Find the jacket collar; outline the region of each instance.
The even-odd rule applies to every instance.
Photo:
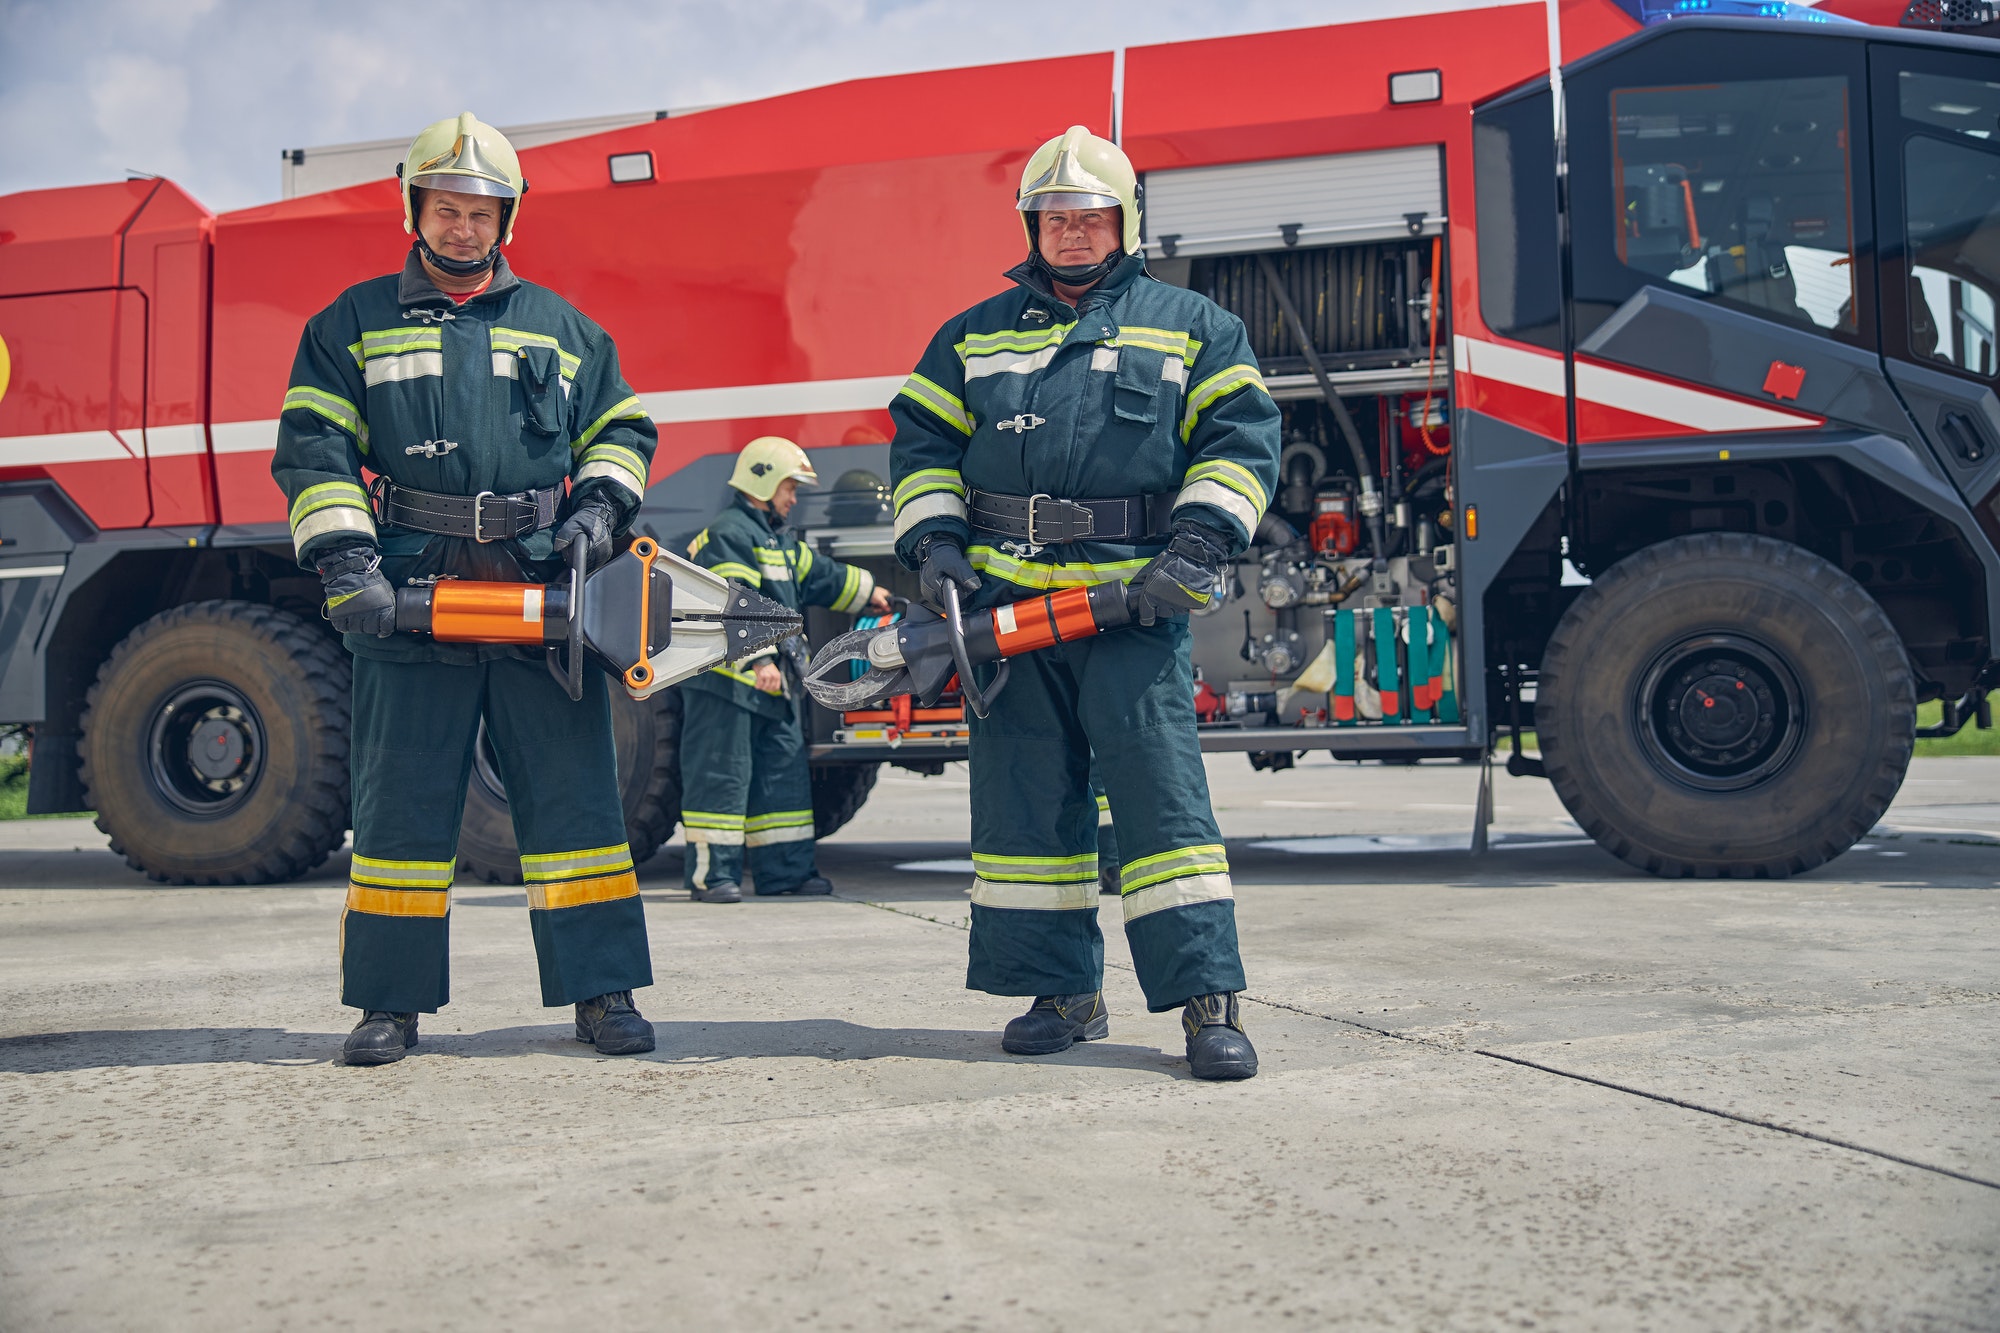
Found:
[[[1107,305],[1114,301],[1143,276],[1147,276],[1143,255],[1129,255],[1113,271],[1084,294],[1078,307],[1071,307],[1055,293],[1047,275],[1030,257],[1005,272],[1004,276],[1038,297],[1062,309],[1078,309],[1098,305]]]
[[[732,501],[734,505],[760,524],[775,533],[782,531],[784,521],[780,519],[774,510],[762,509],[753,504],[747,494],[732,489]]]
[[[451,297],[435,286],[424,267],[413,243],[399,277],[397,296],[399,304],[406,306],[438,303],[453,304]],[[494,297],[520,285],[520,280],[514,276],[504,254],[496,261],[491,282],[485,289],[468,300],[467,304]]]

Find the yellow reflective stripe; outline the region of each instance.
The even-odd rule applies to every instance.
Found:
[[[1097,808],[1101,811],[1109,811],[1109,799],[1107,795],[1098,795],[1095,797]]]
[[[435,326],[404,326],[389,329],[364,331],[359,342],[351,346],[360,348],[365,356],[408,350],[436,350],[441,348],[441,330]]]
[[[814,555],[810,546],[800,545],[797,549],[797,567],[799,575],[803,577],[812,569],[814,561]]]
[[[294,501],[289,514],[289,524],[294,527],[307,515],[321,509],[336,506],[344,506],[369,510],[369,506],[365,490],[355,482],[333,481],[313,485],[302,491]]]
[[[1227,368],[1199,384],[1188,394],[1186,413],[1181,433],[1184,442],[1190,438],[1202,411],[1218,399],[1238,389],[1253,385],[1260,391],[1266,391],[1261,375],[1255,366],[1239,364]]]
[[[1123,891],[1121,895],[1122,916],[1127,923],[1155,912],[1233,899],[1233,885],[1228,873],[1183,874],[1140,888]]]
[[[305,410],[318,415],[353,435],[363,453],[367,452],[368,431],[359,411],[352,402],[310,386],[295,385],[288,388],[280,411]]]
[[[581,356],[568,352],[552,335],[495,326],[490,331],[490,346],[493,351],[516,354],[526,346],[544,346],[554,349],[558,354],[563,376],[574,379],[581,364]]]
[[[1187,332],[1138,326],[1124,326],[1107,345],[1140,347],[1180,356],[1191,362],[1198,354],[1203,344]]]
[[[899,510],[912,499],[925,494],[940,491],[947,491],[963,499],[968,494],[961,474],[957,469],[931,468],[911,473],[896,486],[893,497],[894,507]]]
[[[740,563],[725,561],[709,567],[711,572],[724,579],[735,578],[754,588],[761,587],[762,577],[758,571]]]
[[[745,815],[726,812],[709,812],[685,810],[681,813],[683,826],[690,827],[728,829],[742,829],[747,823]]]
[[[703,529],[689,544],[687,550],[690,557],[695,556],[710,543],[710,535],[708,529]]]
[[[1197,463],[1184,474],[1183,487],[1205,480],[1214,481],[1239,493],[1249,500],[1261,516],[1268,506],[1268,495],[1258,478],[1247,468],[1230,460],[1214,459]]]
[[[630,869],[632,865],[629,845],[622,843],[604,847],[564,852],[522,855],[520,859],[525,881],[546,882],[586,873]]]
[[[1074,866],[1096,862],[1097,854],[1093,852],[1057,857],[1022,856],[973,852],[972,857],[976,868],[982,864],[1041,867]]]
[[[811,809],[806,810],[773,812],[748,818],[743,825],[747,831],[758,831],[771,828],[810,825],[813,821],[814,815]]]
[[[1128,580],[1150,561],[1146,558],[1100,563],[1037,563],[1020,561],[989,546],[974,545],[968,549],[968,558],[977,572],[989,572],[1017,586],[1038,590],[1069,588],[1113,580]]]
[[[709,669],[714,673],[755,689],[756,685],[755,679],[752,674],[736,670],[726,666],[719,665]]]
[[[1172,850],[1125,863],[1121,868],[1121,893],[1131,893],[1151,885],[1184,876],[1210,874],[1228,875],[1228,864],[1224,847],[1218,843]]]
[[[970,335],[955,345],[955,350],[962,361],[969,357],[999,351],[1032,352],[1061,343],[1076,325],[1074,321],[1043,329],[1025,330],[1017,329]]]
[[[649,476],[649,465],[646,459],[637,451],[622,445],[610,442],[599,442],[585,450],[579,461],[585,465],[595,462],[609,463],[620,467],[640,483],[642,490]]]
[[[863,572],[859,566],[849,565],[844,579],[841,592],[833,599],[830,609],[840,613],[854,610],[861,600],[860,584]],[[872,576],[870,576],[871,588],[868,590],[872,592]]]
[[[619,874],[567,881],[555,884],[530,883],[527,888],[530,910],[555,910],[637,897],[639,892],[635,874],[628,870]]]
[[[899,391],[900,395],[909,397],[943,421],[969,436],[973,433],[972,421],[961,400],[930,380],[919,374],[912,374]]]
[[[358,341],[347,346],[347,350],[355,363],[357,370],[362,369],[365,365],[365,359],[363,353],[363,344]]]
[[[592,424],[571,446],[573,451],[580,451],[587,447],[600,431],[614,420],[625,419],[646,420],[646,414],[638,397],[634,395],[626,398],[605,411]]]
[[[350,882],[345,906],[348,910],[383,916],[441,918],[449,913],[449,890],[403,890],[372,887]]]
[[[455,867],[454,861],[409,861],[387,860],[355,855],[351,858],[350,880],[354,883],[386,887],[444,889],[453,883]]]

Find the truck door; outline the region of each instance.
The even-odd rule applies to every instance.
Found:
[[[0,336],[9,351],[10,373],[0,400],[0,464],[12,477],[50,477],[100,529],[143,527],[150,515],[145,434],[145,361],[147,310],[144,295],[131,287],[0,297]]]
[[[1944,49],[1873,46],[1869,57],[1880,244],[1881,350],[1891,380],[1948,475],[1990,533],[2000,540],[2000,346],[1996,341],[1996,300],[2000,300],[2000,56]]]

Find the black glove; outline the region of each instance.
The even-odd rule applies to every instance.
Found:
[[[1167,548],[1145,565],[1131,581],[1135,610],[1142,625],[1151,627],[1159,617],[1175,617],[1207,606],[1223,587],[1223,571],[1230,560],[1224,537],[1201,525],[1186,520],[1176,525],[1174,535]]]
[[[593,493],[584,497],[576,506],[573,512],[555,531],[552,550],[559,556],[565,554],[573,543],[580,539],[586,543],[586,570],[593,569],[608,561],[612,554],[613,533],[619,516],[616,504],[602,495]]]
[[[325,614],[336,631],[388,637],[395,632],[395,592],[388,580],[379,572],[380,552],[365,543],[352,543],[322,554],[316,561],[325,596]]]
[[[981,580],[967,558],[962,544],[950,533],[934,533],[923,538],[918,547],[920,595],[925,603],[942,612],[944,605],[944,587],[947,582],[957,587],[962,601],[981,586]]]

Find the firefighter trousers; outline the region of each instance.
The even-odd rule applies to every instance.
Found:
[[[795,711],[747,710],[719,691],[682,689],[685,708],[680,741],[683,802],[682,822],[687,844],[684,881],[689,890],[730,882],[741,884],[747,866],[760,896],[796,891],[815,871],[814,827],[810,776],[804,738]]]
[[[583,701],[573,703],[540,663],[507,658],[470,665],[387,661],[355,657],[351,763],[354,855],[341,932],[342,1003],[365,1010],[434,1012],[447,1003],[449,903],[462,810],[480,721],[485,720],[517,835],[544,1005],[555,1006],[652,984],[648,940],[618,791],[606,676],[588,670]]]
[[[998,995],[1029,996],[1090,992],[1102,986],[1103,943],[1097,920],[1099,811],[1093,792],[1093,766],[1117,829],[1122,911],[1135,969],[1151,1011],[1171,1010],[1195,995],[1244,989],[1226,854],[1212,813],[1196,731],[1187,621],[1164,621],[1013,658],[1010,679],[985,719],[968,717],[974,878],[967,987]]]

